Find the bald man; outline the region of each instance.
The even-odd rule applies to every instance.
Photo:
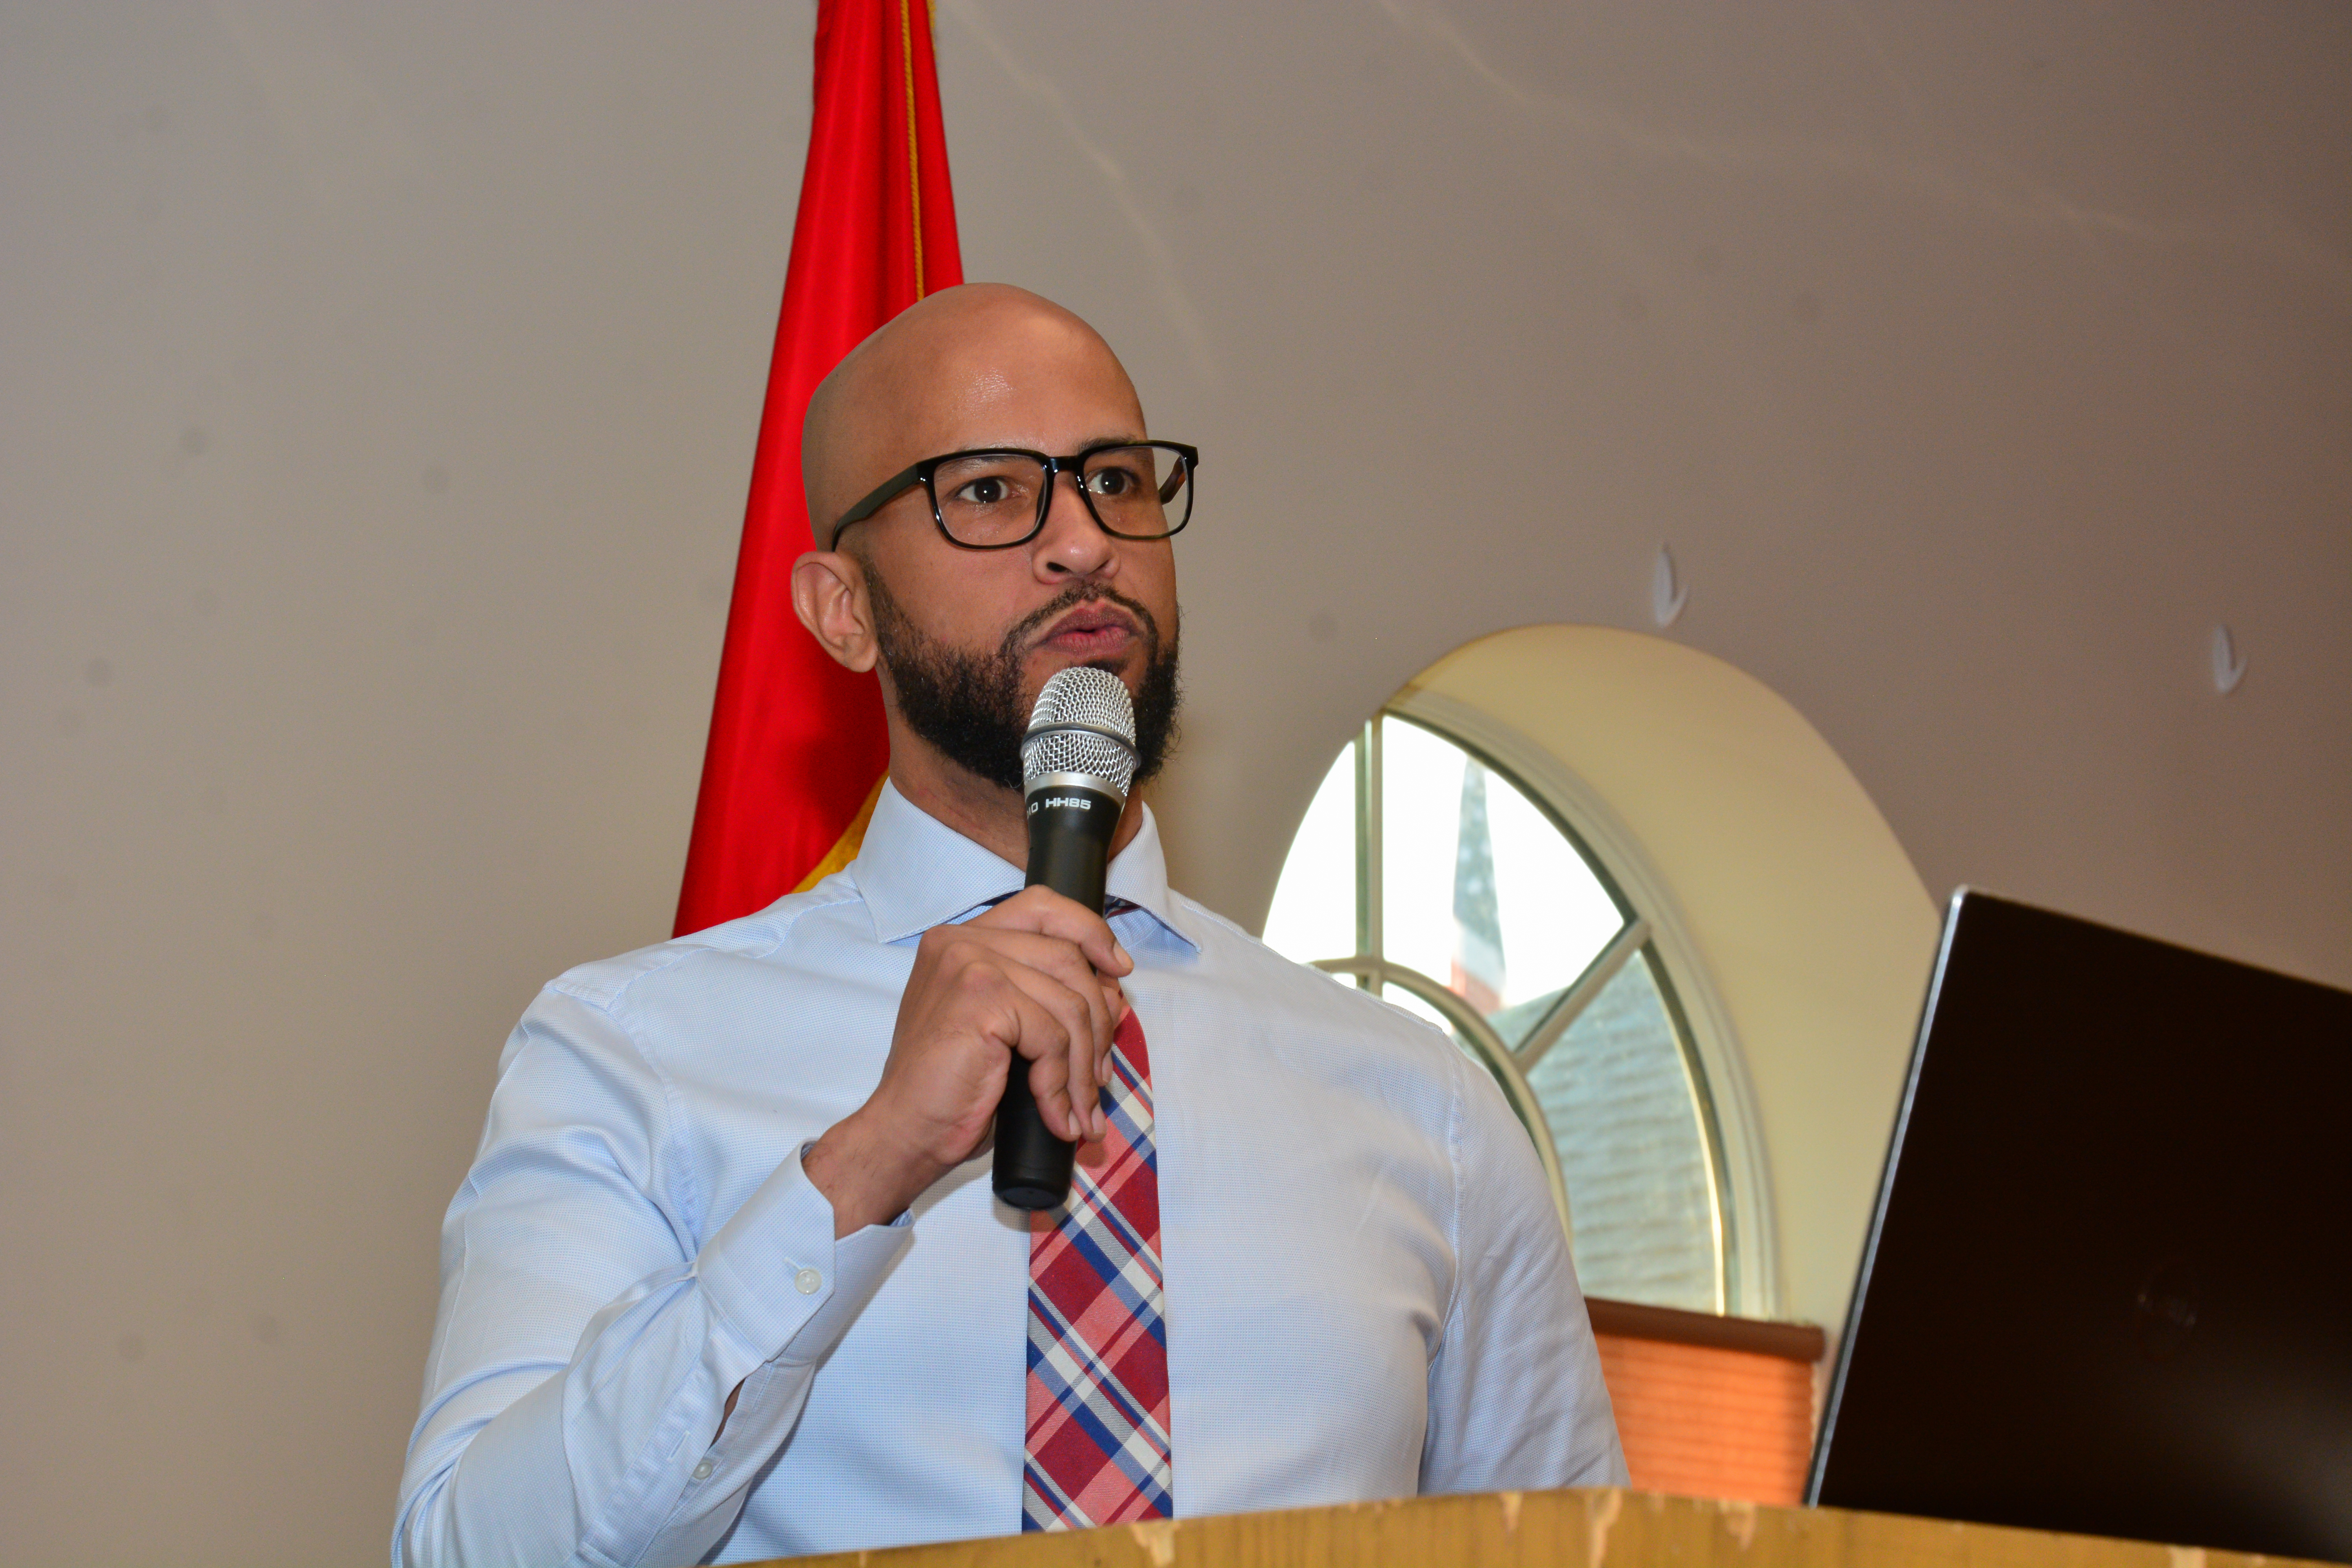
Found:
[[[1029,706],[1049,674],[1079,663],[1116,672],[1135,696],[1142,778],[1160,765],[1175,721],[1179,625],[1171,534],[1189,520],[1193,452],[1151,439],[1126,372],[1084,321],[1025,291],[981,284],[934,294],[867,339],[818,390],[803,434],[809,509],[821,548],[795,563],[794,605],[807,630],[845,667],[880,671],[892,759],[860,856],[845,870],[741,921],[565,973],[541,992],[506,1046],[479,1153],[444,1224],[442,1300],[393,1540],[393,1563],[660,1563],[747,1560],[1042,1529],[1455,1491],[1623,1483],[1625,1472],[1583,1305],[1536,1153],[1494,1085],[1438,1031],[1270,951],[1168,887],[1155,821],[1135,790],[1115,831],[1108,918],[1022,881],[1026,839],[1018,746]],[[995,1104],[1017,1069],[1054,1130],[1080,1143],[1080,1197],[1034,1219],[994,1202],[987,1148]],[[1089,1264],[1084,1310],[1063,1311],[1076,1259]]]

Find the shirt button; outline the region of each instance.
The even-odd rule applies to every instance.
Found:
[[[698,1480],[706,1479],[712,1474],[715,1468],[712,1461],[706,1458],[696,1466],[691,1473],[694,1479]]]
[[[794,1277],[794,1284],[799,1292],[804,1295],[814,1294],[823,1286],[823,1277],[819,1271],[812,1268],[805,1268],[799,1270]]]

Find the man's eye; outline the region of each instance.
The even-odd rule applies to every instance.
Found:
[[[952,499],[962,503],[978,506],[993,506],[1001,504],[1009,498],[1010,489],[1005,479],[998,476],[988,476],[969,481],[952,492]]]
[[[1120,497],[1133,494],[1138,485],[1137,477],[1127,469],[1108,468],[1095,470],[1087,476],[1088,488],[1096,495],[1105,497]]]

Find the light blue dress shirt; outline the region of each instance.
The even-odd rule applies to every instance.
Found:
[[[505,1048],[480,1149],[443,1226],[441,1304],[399,1500],[393,1563],[677,1563],[751,1559],[1017,1531],[1021,1517],[1029,1237],[1021,1216],[993,1202],[985,1156],[951,1172],[896,1222],[835,1239],[831,1205],[801,1172],[801,1150],[864,1101],[880,1075],[919,935],[1021,887],[1023,872],[884,788],[859,858],[844,871],[751,917],[562,975],[529,1008]],[[1494,1084],[1435,1029],[1276,953],[1170,889],[1150,816],[1109,870],[1109,892],[1138,906],[1112,922],[1137,965],[1124,984],[1147,1036],[1155,1089],[1176,1513],[1181,1517],[1450,1491],[1623,1483],[1626,1474],[1582,1300],[1536,1154]]]

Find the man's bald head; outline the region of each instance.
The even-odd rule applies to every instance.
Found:
[[[1147,433],[1132,384],[1107,343],[1082,319],[1040,296],[1010,285],[976,282],[928,295],[868,336],[824,380],[811,398],[803,426],[803,472],[809,513],[820,544],[828,548],[834,522],[877,484],[912,462],[978,443],[1036,447],[1039,438],[1024,433],[1022,408],[1047,385],[1091,385],[1104,402],[1120,407],[1131,428],[1093,434],[1141,439]],[[980,443],[970,433],[991,430]]]
[[[1111,533],[1073,466],[1040,493],[1034,530],[1013,544],[979,549],[941,535],[921,485],[888,497],[835,542],[841,516],[913,464],[959,452],[1013,449],[1060,457],[1144,443],[1150,437],[1131,381],[1101,337],[1073,314],[1024,289],[985,283],[940,291],[902,312],[850,353],[812,396],[803,428],[803,482],[819,546],[793,563],[794,613],[834,658],[851,670],[878,668],[892,750],[892,777],[908,798],[951,816],[964,799],[966,830],[1016,857],[1022,837],[1020,742],[1035,694],[1055,670],[1082,664],[1117,673],[1135,697],[1140,779],[1165,755],[1176,712],[1179,613],[1171,537]],[[1115,477],[1101,495],[1126,497]]]

